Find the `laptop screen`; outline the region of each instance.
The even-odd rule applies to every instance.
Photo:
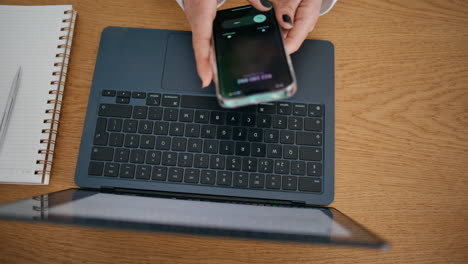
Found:
[[[307,242],[314,242],[361,245],[375,247],[382,247],[382,241],[334,209],[330,208],[310,207],[296,207],[260,204],[250,204],[212,201],[180,199],[123,194],[104,193],[95,191],[76,189],[71,189],[59,192],[23,200],[0,206],[0,218],[10,218],[22,220],[32,220],[96,226],[100,227],[121,228],[154,231],[163,231],[267,239]]]

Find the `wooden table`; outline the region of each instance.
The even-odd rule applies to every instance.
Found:
[[[109,263],[127,262],[170,263],[327,263],[344,262],[367,263],[443,263],[468,262],[468,128],[468,1],[440,0],[340,0],[332,12],[321,18],[315,30],[309,37],[334,41],[336,51],[336,196],[333,205],[391,242],[392,246],[388,252],[338,247],[313,246],[181,235],[136,233],[130,232],[6,222],[0,222],[0,263],[104,262]],[[74,187],[74,172],[101,30],[108,25],[136,27],[185,30],[190,29],[183,13],[173,0],[135,0],[121,1],[111,0],[55,1],[39,0],[8,1],[1,0],[0,4],[72,4],[79,14],[75,35],[51,183],[47,186],[26,186],[0,185],[0,203],[67,188]],[[240,5],[246,2],[229,0],[225,7]]]

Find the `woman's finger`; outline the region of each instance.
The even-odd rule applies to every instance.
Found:
[[[301,0],[277,0],[273,2],[273,3],[275,10],[275,12],[276,18],[278,22],[283,29],[289,29],[293,28],[295,19],[296,11],[301,2]]]
[[[270,10],[273,6],[271,2],[268,0],[249,0],[252,6],[258,10],[262,11],[266,11]]]
[[[295,23],[292,29],[288,33],[287,37],[285,40],[286,49],[290,54],[293,53],[299,49],[303,42],[307,37],[309,33],[313,30],[318,19],[322,0],[303,0],[298,7],[296,13],[295,19]]]
[[[192,29],[192,39],[198,74],[202,82],[202,87],[207,87],[211,82],[213,75],[213,71],[210,59],[212,31],[213,22],[216,15],[216,7],[217,9],[216,1],[196,0],[184,0],[185,11]]]

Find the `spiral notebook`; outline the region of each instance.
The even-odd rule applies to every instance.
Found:
[[[71,5],[43,6],[14,6],[0,5],[0,115],[3,115],[5,102],[16,72],[21,66],[21,73],[16,98],[14,102],[5,136],[0,147],[0,183],[35,184],[48,184],[50,176],[60,114],[61,104],[63,96],[74,26],[76,18],[76,14]]]

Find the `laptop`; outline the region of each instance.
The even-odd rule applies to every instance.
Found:
[[[166,30],[108,27],[102,33],[77,164],[75,182],[80,187],[7,204],[0,207],[0,218],[29,220],[155,231],[160,231],[318,243],[343,244],[379,248],[387,248],[387,243],[335,209],[326,206],[334,200],[334,46],[328,41],[306,40],[300,50],[292,56],[298,83],[298,92],[291,99],[236,109],[223,109],[218,104],[212,87],[202,90],[196,73],[190,32]]]

